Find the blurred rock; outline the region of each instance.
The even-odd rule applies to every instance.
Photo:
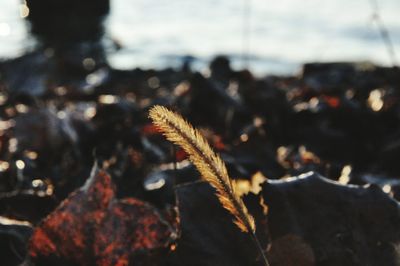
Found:
[[[9,266],[20,265],[25,259],[27,255],[27,241],[31,235],[33,228],[28,222],[9,219],[0,215],[0,256],[1,264]]]
[[[103,27],[102,22],[109,12],[110,7],[109,0],[88,0],[83,2],[78,0],[27,0],[27,5],[29,9],[28,21],[31,23],[31,32],[45,43],[57,44],[56,46],[83,41],[98,41],[103,34]]]
[[[269,207],[268,222],[269,231],[271,235],[273,245],[276,240],[291,234],[301,237],[305,243],[310,246],[314,253],[316,265],[341,265],[345,266],[366,265],[398,265],[399,258],[398,245],[400,237],[399,231],[400,213],[399,205],[379,188],[375,186],[366,187],[350,186],[344,186],[327,180],[316,174],[311,173],[291,179],[264,183],[261,194]]]

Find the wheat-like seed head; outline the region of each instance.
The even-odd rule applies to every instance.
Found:
[[[221,158],[213,151],[208,143],[201,134],[179,115],[161,106],[155,106],[149,111],[149,116],[166,137],[170,141],[180,146],[188,155],[190,160],[196,167],[200,173],[203,179],[210,183],[216,190],[216,194],[223,207],[229,211],[234,217],[234,223],[244,232],[255,233],[255,224],[254,219],[249,213],[243,201],[237,192],[229,176],[225,165]]]

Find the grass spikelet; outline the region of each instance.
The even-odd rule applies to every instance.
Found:
[[[268,261],[261,245],[255,233],[256,228],[254,219],[249,213],[238,191],[229,176],[225,165],[221,158],[213,151],[208,143],[202,135],[190,124],[179,115],[161,106],[153,106],[149,112],[149,116],[153,122],[162,132],[168,140],[181,147],[188,155],[190,160],[196,167],[200,173],[203,179],[210,183],[216,190],[216,194],[223,207],[229,211],[234,217],[233,222],[238,226],[240,230],[249,234],[257,247],[265,266],[269,266]]]
[[[221,158],[213,151],[208,143],[203,136],[179,115],[161,106],[155,106],[149,111],[149,116],[157,127],[161,130],[168,140],[180,146],[189,156],[190,161],[194,164],[200,173],[203,179],[210,183],[217,191],[217,196],[223,207],[229,211],[234,217],[234,223],[244,232],[255,233],[255,225],[254,218],[249,214],[247,209],[228,175],[226,167]]]

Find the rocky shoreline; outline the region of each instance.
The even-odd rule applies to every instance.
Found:
[[[274,265],[317,265],[396,265],[398,254],[394,245],[400,238],[398,234],[399,165],[397,159],[400,154],[398,138],[400,133],[399,98],[400,68],[382,67],[367,63],[305,63],[301,75],[288,77],[270,76],[256,78],[248,70],[232,71],[228,58],[220,56],[211,61],[208,74],[192,71],[189,64],[184,64],[181,69],[149,70],[135,69],[127,71],[111,69],[99,53],[83,58],[75,53],[62,55],[45,48],[20,58],[0,63],[0,89],[0,211],[1,219],[0,244],[5,247],[1,257],[9,266],[21,263],[41,265],[95,263],[101,265],[154,265],[257,265],[257,258],[247,246],[246,238],[238,232],[215,201],[209,186],[197,185],[198,174],[186,159],[186,154],[167,143],[148,119],[148,109],[155,104],[165,105],[180,113],[201,130],[226,163],[232,178],[252,181],[257,173],[271,180],[261,185],[262,191],[244,198],[261,229],[259,235]],[[151,218],[159,230],[143,236],[155,246],[129,246],[124,242],[136,243],[137,238],[118,242],[148,222],[136,222],[142,216]],[[95,162],[110,177],[91,177],[92,184],[99,184],[95,190],[83,190]],[[115,232],[116,236],[94,239],[90,232],[99,226]],[[77,218],[86,212],[114,219],[114,226],[102,218]],[[107,198],[110,190],[119,203],[98,204]],[[258,203],[258,197],[264,198],[269,210],[267,217]],[[311,171],[315,173],[304,179],[281,179],[290,176],[297,176]],[[222,217],[202,228],[211,210],[212,217]],[[74,238],[82,238],[83,247],[69,240],[69,230]],[[117,210],[133,214],[122,221]],[[103,249],[111,244],[115,246],[106,257]],[[384,246],[371,249],[370,241]],[[143,203],[147,206],[145,214],[139,211]],[[372,185],[370,189],[351,185]],[[341,235],[332,243],[331,236]],[[63,220],[66,215],[70,215],[72,220]],[[125,223],[136,224],[133,229]],[[8,245],[11,240],[17,248]],[[85,253],[75,257],[82,249]],[[217,235],[224,228],[228,231]],[[371,202],[383,202],[379,206]],[[69,195],[68,199],[59,205]]]

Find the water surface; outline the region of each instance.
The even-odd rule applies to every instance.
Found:
[[[381,39],[376,24],[373,20],[373,9],[370,0],[303,0],[281,0],[277,1],[261,0],[205,0],[201,1],[187,0],[111,0],[112,11],[107,21],[107,38],[117,39],[124,48],[116,52],[110,52],[109,57],[110,62],[114,67],[126,69],[138,66],[160,68],[169,65],[175,66],[180,64],[183,56],[192,55],[196,57],[195,66],[202,68],[214,55],[223,54],[231,56],[234,66],[238,68],[248,64],[251,69],[259,73],[292,73],[298,70],[301,63],[313,61],[353,61],[368,60],[385,65],[390,65],[391,61],[386,48]],[[26,26],[19,13],[19,4],[23,1],[13,0],[0,0],[0,57],[7,58],[18,56],[28,47]],[[395,50],[400,58],[400,0],[379,0],[379,12],[391,36]],[[249,60],[243,60],[244,53]]]

